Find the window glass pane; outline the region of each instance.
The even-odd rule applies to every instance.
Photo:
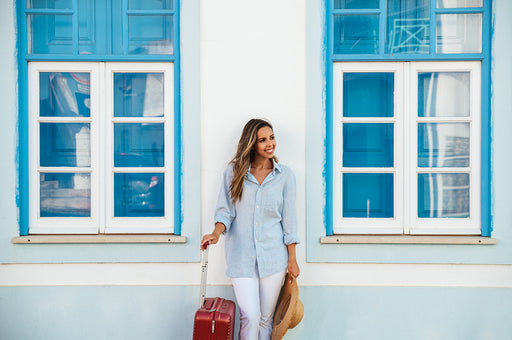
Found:
[[[136,10],[167,9],[173,9],[173,0],[128,0],[128,9],[132,10]]]
[[[467,218],[471,215],[469,213],[470,205],[470,176],[466,173],[460,173],[426,174],[418,174],[418,218]]]
[[[367,123],[345,123],[343,126],[343,166],[348,167],[394,167],[393,141],[394,135],[394,124],[386,123],[387,124]]]
[[[90,124],[74,123],[40,123],[40,166],[47,167],[87,167],[91,165],[90,154]]]
[[[477,7],[482,7],[484,1],[480,0],[437,0],[437,7],[440,8],[458,8]]]
[[[51,15],[29,14],[27,15],[28,33],[28,40],[27,45],[28,49],[28,53],[35,54],[73,54],[72,19],[72,15]]]
[[[482,13],[471,13],[469,14],[437,14],[437,53],[482,53]]]
[[[91,193],[90,174],[86,173],[40,173],[40,217],[91,217]]]
[[[470,163],[470,123],[420,123],[418,126],[418,167],[469,167]]]
[[[418,73],[418,117],[466,117],[470,116],[470,72],[430,72],[428,73]]]
[[[39,114],[43,117],[55,117],[59,116],[70,117],[90,117],[90,74],[82,72],[40,72],[39,87],[40,105]]]
[[[164,175],[161,173],[116,173],[114,176],[114,217],[161,217],[165,215],[164,206]]]
[[[394,215],[394,195],[393,174],[389,173],[343,173],[343,217],[364,218],[392,218]]]
[[[73,0],[28,0],[27,3],[27,8],[42,9],[72,9],[73,7]]]
[[[394,73],[343,73],[343,117],[393,117],[394,113]]]
[[[129,40],[128,53],[141,55],[152,54],[173,54],[173,17],[170,15],[153,15],[149,16],[129,16],[128,38]]]
[[[114,73],[114,117],[163,117],[164,113],[164,73]]]
[[[378,9],[379,7],[379,0],[334,0],[334,9]]]
[[[398,1],[387,1],[387,45],[386,52],[391,54],[402,53],[429,53],[430,25],[430,0],[402,0]]]
[[[340,16],[338,15],[334,17],[334,54],[377,54],[379,45],[379,15],[358,15]]]
[[[115,167],[164,167],[164,123],[153,124],[143,123],[116,123],[114,126],[114,163]]]

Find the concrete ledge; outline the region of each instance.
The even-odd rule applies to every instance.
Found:
[[[175,235],[128,235],[122,234],[124,235],[33,235],[16,237],[12,239],[12,244],[61,244],[84,243],[186,243],[187,240],[185,236]]]
[[[497,239],[488,237],[476,236],[414,236],[406,235],[408,236],[401,235],[393,236],[371,235],[337,235],[333,236],[320,237],[320,243],[323,244],[468,244],[475,245],[479,244],[484,245],[493,245],[497,244]]]

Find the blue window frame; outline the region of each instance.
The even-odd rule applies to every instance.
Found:
[[[76,119],[65,113],[55,111],[59,105],[47,105],[42,102],[38,106],[39,141],[38,152],[40,183],[37,195],[46,201],[38,205],[39,217],[91,217],[91,197],[102,190],[90,187],[91,180],[97,187],[101,182],[95,180],[90,147],[98,143],[92,136],[98,137],[98,129],[93,135],[91,125],[103,124],[96,121],[86,103],[109,100],[99,96],[99,87],[108,90],[109,76],[102,77],[105,69],[113,71],[112,90],[113,103],[112,142],[112,189],[116,197],[112,205],[112,215],[119,218],[140,217],[161,217],[171,211],[172,221],[168,221],[174,234],[181,234],[181,152],[180,99],[179,0],[28,0],[18,2],[19,43],[20,171],[20,235],[29,235],[33,194],[30,188],[31,168],[28,155],[35,150],[30,149],[31,124],[30,101],[32,82],[37,81],[38,97],[55,99],[64,92],[49,93],[59,79],[65,83],[67,89],[73,86],[81,88],[75,91],[78,109],[69,111],[79,115]],[[156,113],[158,98],[164,100],[151,85],[163,84],[163,72],[157,69],[162,64],[167,78],[170,74],[171,85],[164,87],[171,90],[170,101],[166,99],[166,107],[172,111],[172,116]],[[79,197],[76,209],[69,200],[63,210],[58,207],[54,185],[61,187],[59,193]],[[81,81],[95,73],[96,88],[95,99],[85,88],[92,85],[93,79]],[[29,70],[31,63],[42,65],[37,77],[30,77]],[[138,67],[152,61],[158,71],[145,70]],[[135,66],[114,70],[108,68],[111,63]],[[128,88],[134,93],[138,91],[142,96],[125,95]],[[171,200],[162,188],[172,188]],[[64,69],[53,66],[46,70],[46,66],[54,64],[60,62]],[[151,107],[147,106],[148,94],[153,94]],[[145,184],[150,190],[142,190],[136,183]],[[65,135],[73,132],[73,144]],[[105,83],[97,85],[98,75]],[[105,232],[105,226],[98,228],[96,232]],[[120,115],[114,110],[123,105]],[[172,169],[171,173],[164,176],[166,169]],[[169,201],[173,207],[163,207]],[[165,64],[172,65],[169,72]],[[86,68],[82,73],[75,71]],[[77,181],[83,184],[77,187]]]
[[[326,126],[324,179],[326,183],[326,200],[324,212],[326,235],[336,234],[337,218],[347,218],[357,225],[361,220],[375,221],[381,227],[389,222],[387,233],[397,233],[395,224],[412,212],[424,221],[430,219],[469,219],[469,206],[478,205],[477,222],[481,236],[491,236],[490,189],[490,96],[490,54],[491,0],[458,1],[444,0],[326,0],[326,40],[327,50],[325,62],[327,94],[326,99]],[[478,82],[471,85],[479,87],[477,116],[474,122],[463,113],[446,111],[436,118],[424,113],[425,82],[437,81],[436,76],[454,79],[468,76],[472,72],[481,72]],[[415,89],[405,88],[406,95],[417,96],[417,113],[409,112],[409,105],[393,103],[393,90],[403,92],[404,88],[393,86],[393,72],[380,71],[372,73],[376,63],[381,66],[387,62],[398,63],[415,85]],[[411,145],[418,145],[416,150],[397,150],[396,143],[411,143],[404,134],[416,138]],[[360,65],[337,80],[336,70],[356,62]],[[424,73],[419,69],[409,74],[409,63],[429,62]],[[476,134],[479,138],[477,147],[472,146],[470,151],[460,145],[461,140],[473,140]],[[468,164],[470,159],[478,162],[480,176],[476,184],[472,175],[473,168]],[[442,138],[453,142],[442,146],[443,157],[438,156],[439,148],[434,144]],[[396,177],[401,178],[402,171],[411,178],[407,183],[396,184]],[[402,198],[405,185],[414,185],[416,190]],[[403,109],[402,118],[394,116],[393,109],[397,104]],[[461,71],[457,62],[478,62]],[[417,205],[411,209],[404,201],[413,196]],[[371,224],[363,233],[381,233]],[[442,72],[435,72],[437,62],[443,63]],[[398,233],[409,233],[409,226],[403,226]],[[350,233],[361,233],[361,229],[348,228]],[[336,169],[341,166],[346,171],[339,175]],[[437,233],[436,229],[427,229],[426,233]],[[470,130],[477,123],[479,131]],[[428,162],[433,160],[438,162],[431,167]],[[410,124],[415,114],[416,124]],[[450,192],[439,188],[452,188]],[[405,81],[403,86],[412,86]],[[368,100],[357,99],[366,96]],[[431,139],[434,132],[437,139]],[[450,63],[454,65],[451,73]]]

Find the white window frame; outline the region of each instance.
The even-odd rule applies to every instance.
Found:
[[[411,148],[409,167],[409,178],[417,183],[417,173],[469,173],[470,179],[470,218],[417,218],[418,201],[417,186],[411,183],[410,187],[410,206],[408,210],[411,214],[409,228],[404,231],[410,234],[428,234],[481,235],[481,185],[480,181],[481,163],[481,61],[455,61],[453,62],[419,62],[409,63],[410,89],[418,89],[418,72],[470,72],[470,117],[456,117],[458,118],[425,117],[417,118],[409,122],[411,136],[410,140]],[[417,168],[417,124],[426,122],[466,122],[470,124],[470,166],[466,168]],[[410,97],[410,112],[418,112],[417,92]]]
[[[477,235],[481,234],[480,221],[480,146],[481,122],[481,63],[477,61],[463,62],[457,61],[435,62],[334,62],[333,67],[333,169],[333,234],[400,234]],[[417,124],[429,121],[470,122],[470,169],[451,168],[428,169],[417,167]],[[429,118],[415,118],[417,114],[418,83],[417,78],[419,72],[434,72],[437,71],[453,72],[462,71],[470,71],[470,87],[471,91],[470,116],[455,119]],[[470,173],[470,217],[466,219],[450,218],[417,218],[417,172],[431,172],[435,173],[458,172]],[[383,72],[395,72],[394,98],[394,117],[376,118],[363,118],[343,117],[343,72],[366,72],[370,73]],[[343,200],[342,173],[394,173],[394,218],[342,218]],[[359,168],[342,166],[343,149],[342,130],[344,123],[394,123],[394,168]]]
[[[162,233],[169,234],[174,233],[174,64],[167,62],[135,62],[131,63],[115,62],[28,62],[29,91],[29,234],[94,234],[117,233]],[[164,122],[165,159],[163,168],[127,168],[117,169],[113,167],[113,121],[118,122]],[[164,191],[165,213],[164,217],[113,217],[113,173],[121,170],[125,172],[161,172],[165,174],[165,187]],[[164,117],[138,118],[133,117],[125,118],[113,118],[113,72],[164,72]],[[87,168],[69,167],[40,167],[39,156],[39,126],[40,122],[59,122],[90,123],[91,166]],[[39,72],[90,72],[90,117],[39,117]],[[44,172],[82,172],[91,174],[91,217],[40,217],[40,184],[39,173]]]

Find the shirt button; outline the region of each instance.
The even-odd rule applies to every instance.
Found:
[[[256,207],[257,208],[259,208],[258,204]]]

